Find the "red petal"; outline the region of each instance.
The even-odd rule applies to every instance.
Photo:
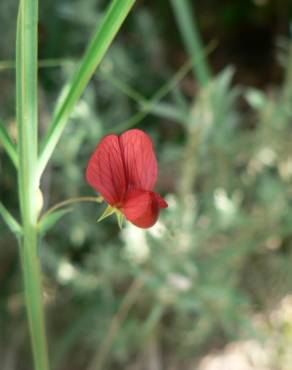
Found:
[[[149,191],[133,190],[127,198],[123,206],[123,210],[126,218],[134,224],[139,227],[144,228],[148,228],[154,225],[158,218],[160,209],[159,202],[156,197],[155,193]]]
[[[115,205],[123,200],[126,190],[126,182],[124,165],[118,135],[109,135],[102,139],[89,161],[86,173],[87,180],[92,187],[97,191],[100,192],[110,205]]]
[[[127,182],[128,180],[129,189],[135,189],[152,190],[157,180],[158,170],[157,162],[151,139],[147,134],[140,130],[136,129],[128,130],[123,134],[119,138],[124,158]]]
[[[156,198],[161,209],[162,208],[168,208],[168,203],[161,197],[159,193],[154,193],[154,195]]]

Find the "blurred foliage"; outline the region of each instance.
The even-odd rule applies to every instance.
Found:
[[[94,195],[84,176],[88,159],[101,137],[111,131],[118,132],[135,124],[147,131],[153,138],[158,154],[160,169],[159,190],[166,194],[170,207],[161,214],[160,223],[146,232],[129,224],[120,232],[114,218],[96,224],[104,205],[80,203],[63,217],[46,236],[41,248],[51,353],[54,369],[183,369],[207,352],[238,338],[261,338],[262,333],[253,322],[255,314],[269,312],[292,288],[292,187],[291,121],[292,117],[292,50],[287,36],[285,4],[269,1],[220,1],[219,11],[212,10],[219,2],[207,1],[199,4],[196,13],[206,41],[216,39],[218,46],[209,55],[213,69],[218,72],[204,88],[200,88],[192,75],[186,72],[191,69],[168,3],[162,0],[154,2],[139,1],[75,110],[73,116],[45,174],[42,186],[46,208],[71,197]],[[55,59],[56,67],[40,69],[40,105],[41,133],[45,132],[50,120],[50,114],[63,85],[68,81],[95,25],[102,17],[105,1],[91,0],[42,1],[40,23],[40,59]],[[0,356],[3,370],[29,370],[29,352],[16,243],[0,222]],[[12,59],[16,6],[15,2],[2,1],[0,5],[0,27],[7,37],[0,39],[0,54],[2,59]],[[0,78],[4,93],[0,98],[1,113],[15,138],[13,75],[12,70],[0,70]],[[1,199],[14,214],[18,214],[14,170],[1,150]],[[251,23],[256,28],[265,29],[270,38],[259,61],[259,55],[251,38],[241,45],[241,29],[247,30]],[[264,336],[280,334],[283,329],[266,324]],[[286,369],[285,364],[273,358],[273,362]],[[236,36],[237,49],[233,48],[232,34]],[[247,54],[254,58],[250,65],[245,58]],[[278,17],[275,23],[271,22],[275,10]]]

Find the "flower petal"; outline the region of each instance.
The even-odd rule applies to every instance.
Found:
[[[138,129],[133,129],[128,131],[127,131],[119,137],[120,143],[125,165],[126,175],[129,187],[128,190],[134,189],[153,190],[154,187],[157,180],[158,170],[157,162],[151,139],[146,133]]]
[[[111,205],[116,205],[123,201],[127,187],[125,175],[125,169],[118,136],[116,135],[109,135],[102,139],[89,161],[86,173],[87,180],[92,187],[97,191],[100,192],[107,202]]]
[[[165,200],[165,199],[161,197],[159,193],[154,192],[154,195],[156,198],[161,209],[162,208],[168,208],[168,204]]]
[[[123,210],[125,217],[135,225],[142,228],[148,228],[154,225],[158,218],[160,209],[159,202],[154,192],[138,190],[133,190],[129,195],[125,201],[123,206]]]

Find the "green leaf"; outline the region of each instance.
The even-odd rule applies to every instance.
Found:
[[[7,226],[8,226],[12,233],[13,233],[18,236],[20,236],[22,232],[22,229],[20,225],[11,214],[4,206],[0,201],[0,213]]]
[[[42,218],[41,219],[38,226],[39,228],[39,232],[42,236],[46,234],[61,218],[72,210],[71,208],[68,208],[60,210],[47,214]]]
[[[98,222],[99,222],[117,212],[116,208],[113,207],[109,205],[108,206],[103,213],[99,218],[97,221]]]
[[[0,142],[2,142],[2,144],[7,153],[12,161],[16,168],[18,167],[18,157],[15,143],[14,143],[9,134],[7,130],[2,121],[0,121]]]
[[[136,0],[113,0],[102,23],[96,32],[88,48],[80,65],[62,99],[58,106],[53,118],[53,121],[44,140],[41,151],[38,167],[39,178],[40,177],[56,146],[64,130],[68,120],[75,106],[105,54],[118,31],[131,8],[134,4]]]

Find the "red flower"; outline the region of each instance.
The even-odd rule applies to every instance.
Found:
[[[143,228],[148,228],[155,224],[159,216],[160,208],[165,208],[168,206],[165,200],[157,193],[153,191],[155,184],[157,180],[158,170],[157,162],[151,139],[147,134],[140,130],[136,129],[132,129],[119,136],[112,134],[107,136],[102,139],[89,161],[86,174],[87,179],[89,183],[95,190],[99,192],[110,205],[110,209],[106,214],[111,214],[115,212],[121,213],[130,221],[137,226]]]

